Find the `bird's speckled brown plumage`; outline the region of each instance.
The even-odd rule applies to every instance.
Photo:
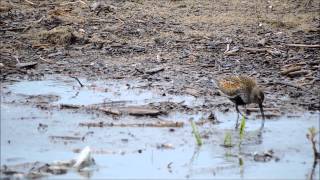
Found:
[[[261,127],[261,129],[263,128],[264,124],[264,114],[262,104],[264,100],[264,94],[262,90],[258,87],[256,81],[248,76],[242,75],[238,76],[229,76],[222,78],[221,79],[217,81],[218,86],[221,92],[227,96],[231,101],[235,103],[237,112],[241,114],[238,108],[238,105],[244,105],[248,104],[255,103],[259,105],[263,120]],[[237,129],[238,123],[238,117],[236,127]]]
[[[239,104],[238,102],[239,105],[250,104],[250,92],[251,94],[253,88],[256,87],[256,83],[254,80],[247,76],[229,76],[224,78],[219,81],[218,85],[220,89],[223,93],[231,98],[236,96],[240,96],[243,101],[244,104]]]

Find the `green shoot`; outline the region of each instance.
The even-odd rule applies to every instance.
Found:
[[[243,158],[239,155],[238,159],[239,159],[240,173],[241,177],[243,177],[244,169],[244,163]]]
[[[232,143],[231,134],[232,133],[228,132],[225,134],[224,142],[224,146],[227,147],[232,147]]]
[[[239,154],[238,160],[239,158],[239,166],[242,167],[243,167],[244,163],[244,162],[241,156]]]
[[[193,122],[195,121],[191,121],[191,124],[194,135],[198,146],[201,146],[202,144],[201,136],[200,135],[198,131],[195,123]]]
[[[239,145],[240,145],[244,137],[245,131],[245,126],[246,120],[244,115],[241,120],[240,129],[239,133],[240,139]]]

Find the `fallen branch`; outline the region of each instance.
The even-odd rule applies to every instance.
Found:
[[[101,107],[103,108],[98,108],[95,110],[101,111],[107,114],[120,115],[121,115],[121,112],[117,109],[109,107]]]
[[[286,44],[286,46],[291,47],[296,47],[311,48],[320,48],[320,45],[316,45],[318,44],[314,45],[302,44]]]
[[[119,111],[124,114],[128,114],[134,116],[156,116],[162,114],[163,112],[159,110],[155,109],[148,108],[142,107],[122,107],[124,108],[120,108]]]
[[[292,72],[299,71],[301,70],[301,66],[293,66],[295,67],[291,67],[287,69],[283,69],[280,73],[282,75],[286,75]]]
[[[28,62],[26,63],[17,63],[16,66],[18,68],[23,68],[30,69],[35,67],[38,63],[36,62]]]
[[[39,55],[39,59],[47,63],[52,64],[53,64],[53,62],[44,58],[40,56]]]
[[[156,68],[145,71],[145,73],[152,75],[165,70],[164,69],[163,67],[158,67],[160,68]]]
[[[67,140],[81,140],[82,138],[81,137],[73,136],[50,136],[48,137],[52,139],[55,140],[53,139]]]
[[[80,123],[79,126],[96,127],[159,127],[157,128],[166,127],[174,127],[179,128],[184,126],[184,123],[182,122],[164,121],[158,121],[155,123],[132,123],[128,124],[122,123],[118,124],[114,123],[105,123],[101,121],[102,122],[94,123],[96,122],[90,123]]]
[[[60,108],[63,109],[78,109],[82,107],[80,105],[68,104],[60,104]]]
[[[305,70],[301,70],[299,71],[291,72],[287,74],[287,76],[292,77],[301,76],[309,74],[311,71]]]
[[[31,5],[35,6],[36,4],[28,0],[26,0],[24,1]]]
[[[233,55],[240,50],[236,48],[237,49],[234,49],[227,51],[224,52],[225,55]]]
[[[1,32],[11,31],[16,32],[21,32],[25,30],[27,28],[28,28],[28,26],[26,27],[18,27],[8,28],[0,29]]]
[[[83,1],[79,0],[78,1],[72,2],[65,2],[60,4],[60,6],[65,6],[71,4],[81,3],[82,4],[88,6],[88,4]]]

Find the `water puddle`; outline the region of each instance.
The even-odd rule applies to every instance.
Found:
[[[93,82],[89,82],[81,79],[81,82],[87,86],[80,88],[75,79],[70,78],[60,77],[51,77],[46,80],[38,81],[25,81],[6,86],[9,90],[17,94],[30,95],[34,96],[37,95],[57,95],[60,97],[56,104],[63,104],[86,105],[102,103],[114,104],[137,105],[143,105],[158,102],[169,102],[180,103],[189,106],[194,106],[201,105],[203,102],[202,98],[201,100],[189,95],[175,95],[167,94],[155,88],[150,89],[148,84],[137,81],[130,81],[130,82],[119,80],[117,81],[113,80],[109,80]]]
[[[262,119],[249,118],[246,123],[245,136],[241,146],[237,145],[239,141],[238,131],[234,130],[236,114],[232,112],[226,113],[214,112],[220,123],[215,124],[208,122],[197,125],[204,143],[200,148],[196,144],[189,121],[191,119],[198,122],[208,119],[209,114],[205,112],[187,111],[172,111],[167,114],[154,117],[146,116],[138,117],[127,115],[121,115],[115,119],[110,115],[100,115],[78,111],[58,109],[39,109],[30,104],[19,104],[12,101],[25,98],[28,96],[53,94],[60,97],[52,104],[70,104],[87,105],[113,101],[125,103],[121,105],[145,105],[149,103],[167,102],[184,103],[191,108],[202,103],[202,100],[189,96],[163,95],[157,88],[136,88],[144,83],[117,81],[97,82],[90,86],[79,89],[74,81],[70,80],[53,78],[45,81],[29,81],[3,85],[2,89],[3,95],[1,105],[1,165],[11,166],[31,162],[37,162],[49,163],[59,160],[68,160],[74,158],[85,146],[90,146],[92,150],[92,155],[95,160],[97,168],[86,172],[79,172],[74,170],[62,175],[49,175],[46,179],[68,179],[89,178],[93,179],[110,178],[149,178],[160,177],[164,179],[199,178],[209,178],[254,179],[261,177],[268,179],[304,179],[311,174],[313,157],[311,145],[306,136],[309,126],[319,127],[319,114],[307,112],[288,117],[286,113],[278,118],[267,120],[262,138],[258,138],[257,131]],[[94,127],[80,126],[81,123],[138,123],[144,122],[150,123],[160,120],[165,121],[173,121],[184,122],[183,127],[170,127],[112,126]],[[255,154],[263,153],[271,149],[276,157],[264,162],[255,160]],[[237,144],[229,149],[223,146],[225,136],[228,132],[232,134],[232,143]],[[314,174],[319,175],[319,169],[316,168]],[[93,83],[84,81],[85,84]]]

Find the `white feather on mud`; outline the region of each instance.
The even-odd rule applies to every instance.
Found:
[[[76,158],[76,163],[72,166],[75,168],[79,170],[86,167],[94,164],[94,160],[91,156],[91,150],[89,146],[86,146],[80,153],[77,159]]]

